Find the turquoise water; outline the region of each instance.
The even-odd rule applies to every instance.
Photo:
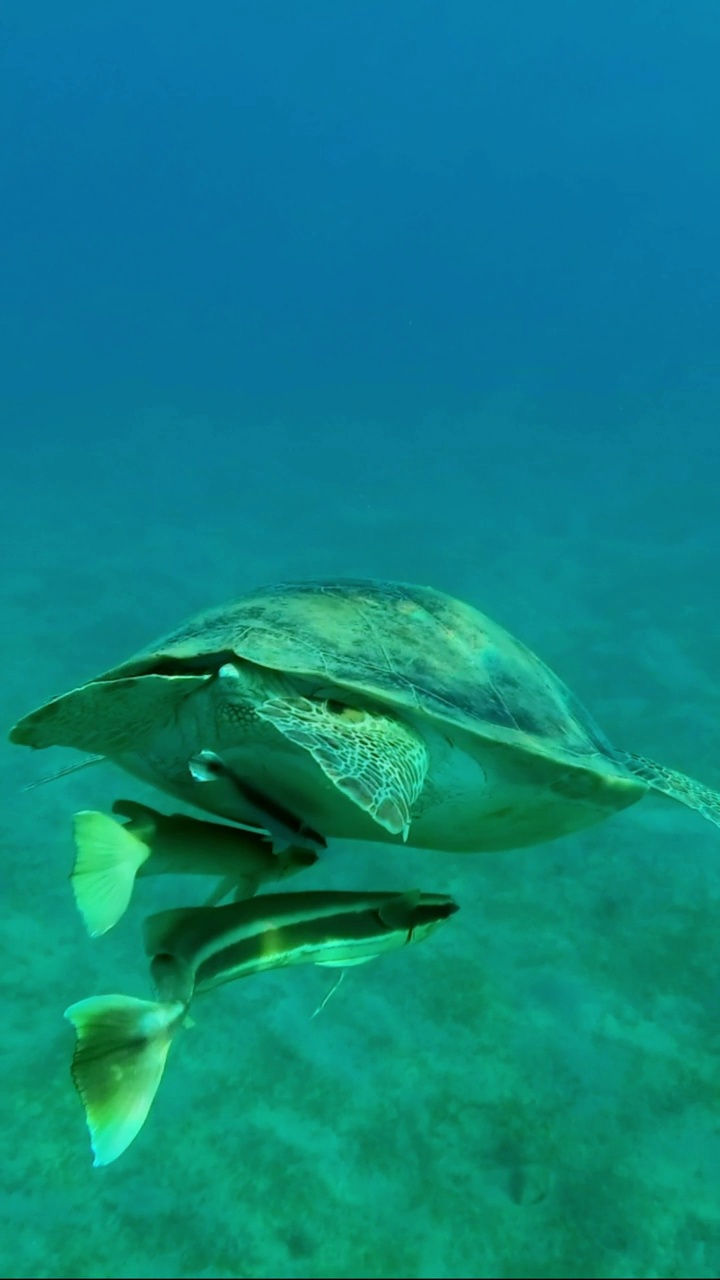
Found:
[[[710,5],[657,17],[650,5],[567,7],[520,4],[479,12],[476,6],[220,4],[208,15],[185,6],[71,6],[62,18],[28,5],[2,18],[5,196],[1,213],[6,281],[0,295],[2,631],[4,723],[123,658],[194,611],[261,584],[296,576],[373,575],[428,583],[470,601],[523,639],[574,689],[613,740],[718,786],[718,424],[715,65],[720,28]],[[197,900],[197,885],[166,880],[141,882],[122,924],[100,940],[88,939],[69,892],[72,813],[129,797],[176,806],[110,767],[84,771],[27,792],[22,787],[74,760],[70,750],[33,754],[3,748],[3,1051],[0,1274],[33,1277],[717,1276],[720,1265],[719,959],[720,831],[683,808],[652,798],[592,830],[532,849],[474,857],[336,844],[293,888],[422,888],[456,896],[462,910],[427,942],[351,971],[316,1018],[334,974],[310,968],[240,981],[197,1002],[140,1136],[115,1165],[94,1170],[83,1115],[68,1072],[74,1037],[62,1010],[90,993],[150,994],[138,926],[149,911]]]

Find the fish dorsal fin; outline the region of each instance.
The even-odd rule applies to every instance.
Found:
[[[383,924],[390,929],[409,929],[413,923],[415,911],[421,899],[421,891],[413,890],[399,894],[378,908],[378,914]]]

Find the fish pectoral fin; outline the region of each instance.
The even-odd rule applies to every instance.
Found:
[[[113,927],[126,911],[130,901],[137,872],[150,855],[150,849],[139,837],[107,815],[96,811],[79,811],[73,817],[73,832],[76,849],[76,859],[70,878],[76,903],[91,936],[100,936]]]
[[[385,926],[392,930],[409,930],[413,925],[416,909],[422,897],[421,891],[415,890],[401,893],[391,899],[385,904],[378,908],[378,915]]]
[[[161,1004],[120,995],[108,995],[82,1000],[66,1009],[64,1016],[74,1027],[77,1039],[72,1062],[72,1077],[84,1107],[96,1167],[106,1165],[117,1159],[133,1141],[144,1124],[160,1083],[172,1038],[184,1013],[184,1006],[177,1004]]]
[[[337,978],[325,996],[320,1004],[311,1015],[311,1020],[315,1018],[325,1007],[332,996],[337,990],[345,977],[345,969],[343,967]]]
[[[428,749],[423,739],[408,726],[391,716],[299,697],[269,700],[256,708],[258,716],[270,723],[290,741],[306,749],[338,788],[385,829],[407,840],[411,821],[412,808],[422,791],[429,767]]]

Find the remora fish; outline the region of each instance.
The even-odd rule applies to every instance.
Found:
[[[203,783],[223,784],[241,798],[253,824],[268,831],[275,851],[294,846],[326,848],[326,841],[322,835],[304,824],[302,820],[282,805],[250,785],[217,754],[209,750],[203,750],[189,760],[189,770],[196,781]]]
[[[72,1064],[73,1081],[84,1106],[96,1166],[110,1164],[122,1154],[142,1129],[159,1086],[171,1042],[185,1019],[193,996],[235,979],[273,968],[309,963],[339,967],[357,964],[426,937],[459,908],[448,895],[412,893],[317,892],[269,895],[225,906],[171,910],[147,918],[144,929],[145,951],[152,956],[151,975],[157,999],[153,1002],[116,994],[85,999],[68,1007],[64,1015],[75,1028],[77,1038]]]
[[[217,902],[234,890],[235,900],[251,897],[262,884],[289,876],[317,862],[317,853],[307,848],[290,847],[276,855],[262,833],[200,820],[180,814],[166,815],[135,801],[119,800],[113,806],[113,812],[129,819],[123,824],[98,811],[79,811],[72,821],[77,856],[70,878],[76,902],[91,936],[101,936],[116,924],[129,905],[136,877],[168,874],[194,874],[223,877],[210,901]]]

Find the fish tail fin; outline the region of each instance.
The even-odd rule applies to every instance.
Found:
[[[181,1004],[161,1004],[120,995],[90,997],[70,1006],[63,1016],[73,1024],[77,1037],[71,1069],[75,1086],[83,1104],[96,1167],[106,1165],[117,1159],[133,1141],[145,1122],[162,1077],[171,1041],[184,1016],[185,1006]]]
[[[80,811],[74,815],[73,828],[76,851],[76,860],[70,877],[77,906],[91,936],[100,936],[114,926],[127,909],[132,893],[136,874],[151,853],[148,845],[122,825],[103,813],[94,811]]]

